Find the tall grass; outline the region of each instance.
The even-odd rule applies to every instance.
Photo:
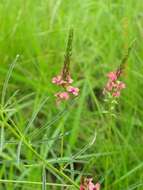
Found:
[[[0,79],[1,95],[0,118],[0,189],[9,190],[51,189],[55,190],[64,188],[67,189],[78,189],[81,176],[92,176],[95,181],[100,181],[103,190],[107,190],[111,189],[118,190],[143,190],[143,173],[142,175],[143,161],[142,157],[143,153],[142,145],[143,141],[142,133],[143,131],[142,91],[143,79],[142,59],[143,55],[142,39],[143,31],[143,17],[142,13],[143,5],[141,0],[131,0],[127,1],[121,0],[116,1],[110,0],[82,0],[72,1],[68,0],[64,1],[60,0],[30,0],[26,1],[10,0],[0,0]],[[68,32],[71,25],[74,29],[74,34],[73,53],[71,63],[71,70],[76,85],[80,87],[80,96],[67,104],[63,104],[56,108],[54,94],[57,90],[51,82],[51,78],[60,70],[63,64]],[[125,73],[123,77],[127,87],[124,91],[115,110],[116,118],[104,115],[102,111],[104,103],[102,93],[106,80],[106,73],[117,68],[126,50],[126,45],[129,45],[135,38],[136,41],[125,69]]]

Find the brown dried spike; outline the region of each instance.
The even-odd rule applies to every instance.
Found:
[[[124,70],[126,66],[127,61],[129,57],[131,51],[134,43],[136,41],[134,40],[129,47],[126,53],[121,61],[121,63],[118,68],[116,72],[118,79],[120,77]]]
[[[69,69],[70,71],[70,62],[72,53],[72,49],[73,35],[73,30],[72,27],[69,31],[69,33],[67,45],[65,56],[63,69],[62,70],[62,76],[64,80],[67,80],[68,75],[70,74]]]

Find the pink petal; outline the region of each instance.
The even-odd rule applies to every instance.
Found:
[[[93,181],[92,183],[92,178],[90,178],[90,180],[89,178],[87,182],[88,188],[88,190],[100,190],[100,184],[98,183],[94,185]]]
[[[100,185],[101,184],[97,183],[95,185],[95,190],[100,190]]]
[[[69,98],[69,94],[66,92],[58,92],[60,93],[56,93],[55,96],[60,100],[68,100]]]
[[[113,92],[112,96],[115,97],[119,97],[120,95],[120,91],[116,91],[118,92]]]
[[[59,74],[58,76],[52,78],[52,83],[55,84],[60,85],[62,80],[62,78]]]
[[[80,185],[80,190],[85,190],[84,186],[82,185]]]
[[[67,91],[71,93],[76,96],[78,96],[79,92],[79,88],[74,87],[70,86],[68,86],[67,89]]]
[[[63,92],[62,94],[61,92],[61,96],[60,94],[61,99],[68,100],[69,98],[69,94],[67,92]]]
[[[126,87],[125,83],[121,82],[120,81],[118,85],[118,89],[121,89],[119,90],[126,88]]]
[[[115,83],[111,81],[108,81],[107,85],[106,86],[107,91],[112,91],[112,90],[115,85]]]
[[[88,189],[91,190],[96,190],[94,185],[91,181],[88,186]]]
[[[117,76],[116,72],[109,72],[111,73],[107,73],[109,74],[107,75],[110,80],[113,81],[117,80]]]

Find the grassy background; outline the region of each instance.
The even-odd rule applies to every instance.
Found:
[[[62,170],[77,183],[80,183],[80,176],[93,176],[94,181],[102,180],[102,190],[129,190],[134,189],[139,190],[143,190],[143,175],[142,171],[143,167],[143,151],[142,147],[143,143],[143,121],[142,100],[143,92],[142,88],[143,84],[143,67],[142,63],[143,51],[142,43],[143,31],[143,7],[142,0],[78,0],[74,1],[68,0],[0,0],[0,87],[5,89],[1,95],[1,115],[5,114],[12,120],[33,146],[34,148],[43,158]],[[66,181],[57,177],[53,177],[48,170],[44,168],[43,163],[23,144],[20,146],[19,141],[6,126],[5,122],[7,122],[13,127],[10,121],[6,121],[5,118],[1,117],[1,137],[0,168],[0,189],[9,190],[15,190],[46,189],[45,181],[53,183],[63,183]],[[80,87],[80,96],[72,102],[56,107],[53,94],[58,90],[55,86],[51,84],[51,77],[59,73],[62,66],[68,33],[68,30],[72,25],[74,29],[74,38],[71,71],[76,85]],[[103,104],[104,106],[102,91],[106,81],[106,73],[111,70],[114,70],[119,64],[125,52],[125,46],[131,43],[135,38],[136,41],[128,62],[123,80],[126,82],[127,88],[123,92],[116,109],[117,119],[102,114]],[[20,55],[13,70],[12,75],[7,75],[8,68],[15,59],[16,55]],[[47,189],[61,189],[61,187],[47,185]],[[91,142],[95,136],[96,131],[96,139],[94,143]],[[11,76],[9,83],[5,82]],[[74,187],[69,187],[68,189],[74,189]],[[43,184],[36,184],[40,182]]]

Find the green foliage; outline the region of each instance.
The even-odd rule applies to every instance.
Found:
[[[78,188],[81,176],[92,176],[95,182],[99,180],[102,184],[102,190],[107,190],[111,189],[118,190],[143,190],[143,173],[142,175],[143,162],[142,158],[143,152],[142,146],[143,140],[143,121],[142,100],[143,92],[142,88],[143,84],[143,70],[142,65],[143,53],[142,40],[143,14],[142,16],[143,5],[140,0],[119,1],[107,0],[78,0],[74,1],[68,0],[63,1],[61,0],[20,0],[1,0],[0,3],[0,75],[1,98],[0,113],[0,189],[7,190],[30,190],[50,189],[57,190],[63,187],[70,190]],[[72,25],[74,32],[74,40],[72,46],[72,57],[70,67],[70,71],[76,84],[80,89],[80,96],[74,100],[60,106],[56,108],[54,95],[56,88],[51,82],[51,78],[60,71],[63,65],[67,39],[67,35]],[[127,87],[118,102],[113,102],[113,110],[111,104],[107,113],[103,113],[106,103],[103,96],[102,91],[106,82],[106,73],[113,70],[117,69],[126,53],[125,44],[130,45],[134,39],[136,39],[128,60],[122,80],[125,81]],[[124,19],[127,19],[127,29],[124,28]]]

